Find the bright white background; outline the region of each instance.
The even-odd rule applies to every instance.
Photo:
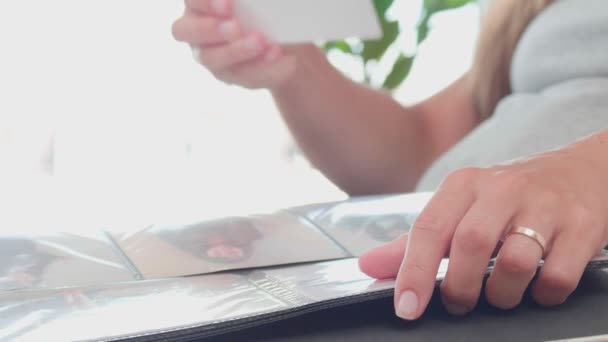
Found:
[[[4,210],[0,215],[16,224],[32,221],[45,222],[49,216],[69,216],[89,220],[97,225],[110,219],[121,221],[136,217],[146,221],[185,220],[267,210],[301,204],[342,199],[344,195],[303,160],[289,156],[290,137],[266,91],[250,91],[223,85],[194,63],[187,47],[174,41],[170,33],[171,22],[184,10],[181,1],[117,0],[96,1],[76,0],[0,0],[0,201]],[[478,27],[478,10],[475,5],[435,17],[433,32],[410,79],[394,96],[405,103],[423,99],[456,78],[468,67]],[[392,15],[407,16],[413,27],[420,9],[420,0],[398,0]],[[406,26],[402,39],[404,50],[412,47],[413,31]],[[353,67],[338,55],[332,61],[348,72]],[[56,210],[59,203],[69,203],[68,209]]]

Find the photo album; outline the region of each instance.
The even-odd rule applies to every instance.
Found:
[[[273,213],[238,216],[192,223],[151,225],[129,228],[107,227],[96,233],[73,233],[0,235],[0,339],[39,340],[51,333],[64,341],[136,339],[147,335],[151,340],[192,336],[202,338],[290,317],[312,311],[390,296],[394,288],[394,280],[374,280],[360,272],[356,258],[361,254],[407,233],[432,195],[428,192],[402,195],[355,198],[335,203],[317,204],[279,210]],[[588,265],[589,269],[608,267],[608,254],[598,256]],[[438,283],[446,275],[448,260],[444,259],[437,275]],[[76,325],[82,329],[64,329]],[[146,317],[136,321],[131,317]],[[493,269],[490,261],[488,272]]]
[[[64,228],[34,232],[20,227],[6,227],[10,232],[0,233],[0,341],[46,341],[50,335],[57,341],[176,341],[197,340],[330,308],[393,296],[395,284],[394,279],[376,280],[364,275],[358,267],[358,256],[408,233],[433,194],[428,192],[407,194],[351,198],[340,202],[315,204],[281,209],[267,213],[246,214],[192,222],[148,222],[142,225]],[[382,28],[372,0],[234,0],[234,13],[246,30],[257,30],[281,45],[354,38],[377,39],[383,36]],[[603,253],[587,264],[588,271],[608,268],[608,253]],[[442,261],[436,277],[437,284],[444,279],[450,262],[447,258]],[[487,275],[492,271],[494,263],[489,261]]]

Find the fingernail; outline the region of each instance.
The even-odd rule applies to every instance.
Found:
[[[450,314],[460,316],[467,314],[470,310],[466,306],[458,304],[446,303],[445,304],[446,309]]]
[[[211,8],[218,14],[224,15],[227,14],[227,1],[225,0],[212,0],[211,3]]]
[[[416,314],[418,309],[419,301],[417,295],[412,291],[406,291],[401,294],[399,299],[398,306],[396,312],[397,316],[407,320],[412,320],[416,318]]]
[[[262,49],[262,44],[260,40],[257,36],[253,35],[247,37],[244,42],[244,48],[249,51],[254,52],[258,51]]]
[[[224,38],[229,39],[235,38],[237,36],[239,29],[238,24],[234,21],[230,21],[222,22],[218,27],[219,32]]]

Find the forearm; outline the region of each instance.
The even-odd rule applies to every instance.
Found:
[[[405,108],[388,95],[351,82],[330,65],[321,51],[312,47],[298,52],[298,66],[294,78],[272,92],[284,119],[299,145],[311,162],[336,184],[351,195],[394,192],[404,192],[412,190],[421,174],[431,161],[433,157],[428,145],[425,123],[416,107]]]

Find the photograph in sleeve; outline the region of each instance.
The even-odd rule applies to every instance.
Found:
[[[111,232],[110,234],[133,264],[146,279],[153,279],[211,273],[219,271],[342,258],[346,256],[343,250],[307,221],[286,212],[281,212],[269,215],[255,215],[244,217],[231,217],[187,225],[162,226],[154,225],[135,232]]]
[[[399,237],[410,230],[419,214],[425,206],[432,195],[428,193],[418,193],[403,195],[354,199],[334,204],[323,210],[312,211],[313,215],[308,218],[345,248],[349,252],[355,256],[360,256],[364,253],[374,248],[391,241]]]
[[[0,235],[0,291],[5,291],[40,288],[68,287],[127,281],[134,280],[135,276],[125,265],[110,242],[101,234],[82,235],[69,233],[57,233],[55,234],[27,235]]]

